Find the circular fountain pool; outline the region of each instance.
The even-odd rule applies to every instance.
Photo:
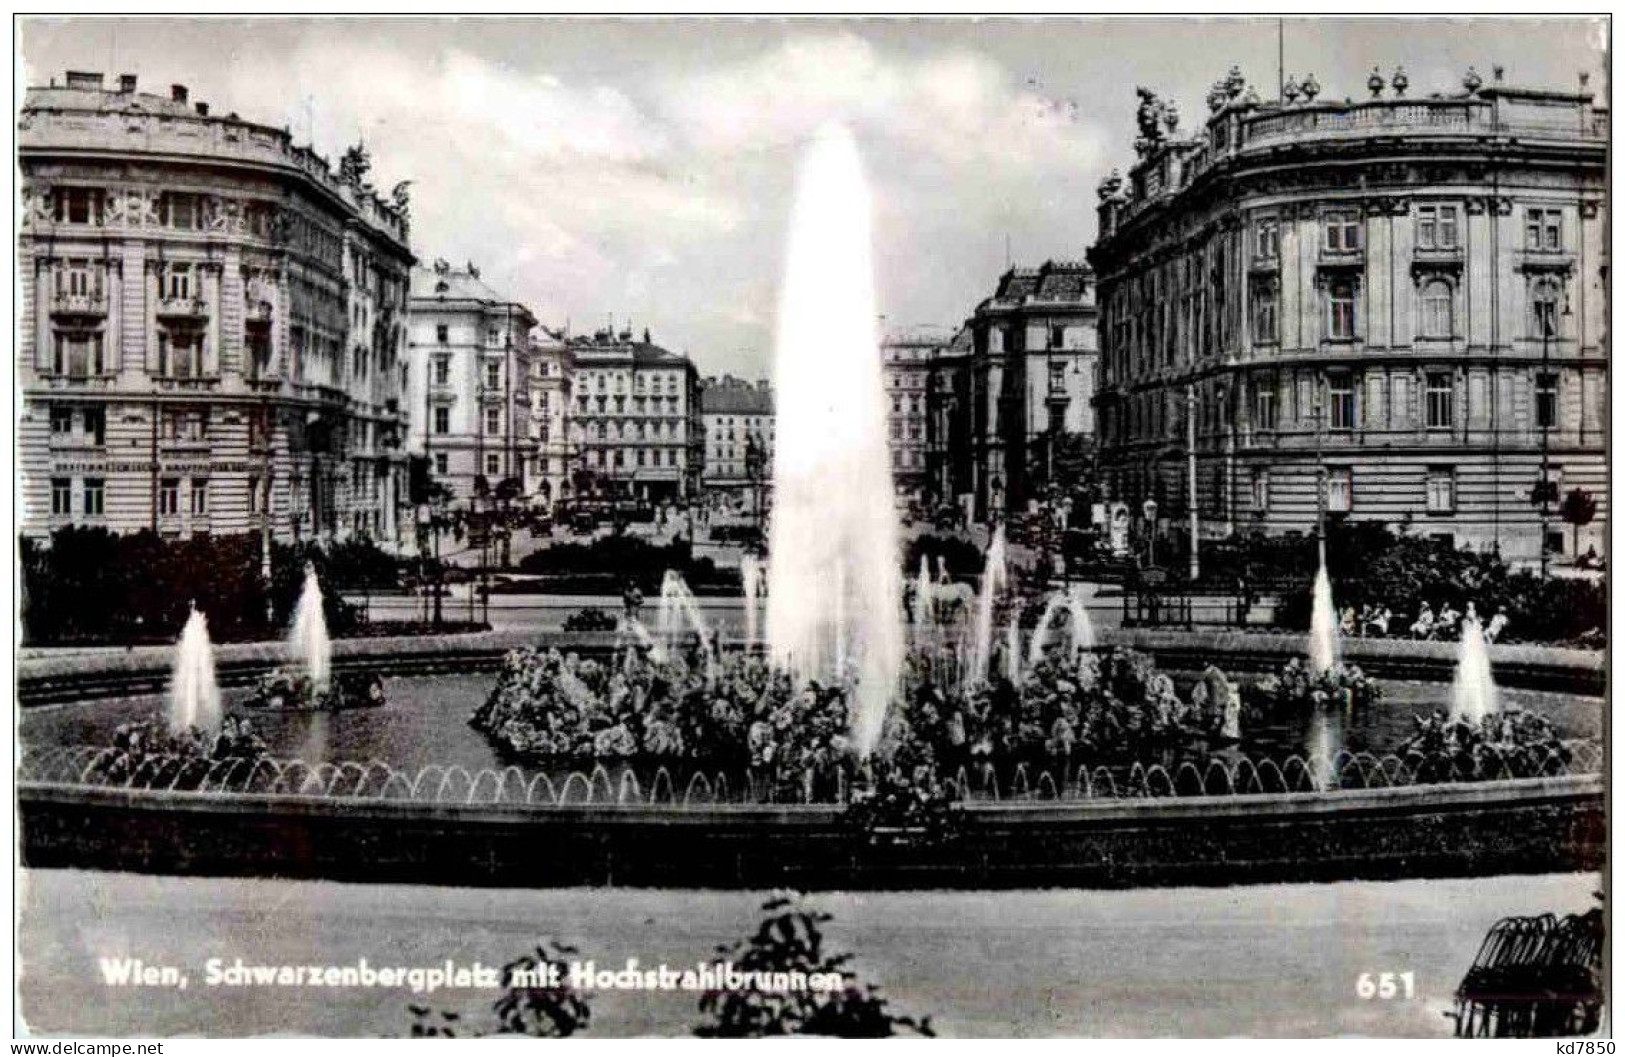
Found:
[[[405,771],[435,764],[469,770],[499,769],[507,764],[486,737],[469,726],[468,717],[489,693],[497,678],[493,672],[385,678],[387,707],[326,714],[252,711],[242,707],[247,689],[225,689],[221,695],[225,714],[250,718],[273,756],[303,759],[308,762],[379,761]],[[108,746],[118,725],[159,717],[165,705],[161,695],[136,696],[31,707],[24,710],[18,731],[27,748]],[[1373,706],[1337,718],[1345,749],[1380,755],[1397,751],[1414,730],[1414,718],[1450,709],[1448,685],[1380,679],[1384,697]],[[1550,719],[1563,739],[1598,740],[1602,737],[1603,700],[1597,697],[1526,689],[1501,689],[1502,706],[1532,711]],[[1313,716],[1308,714],[1247,733],[1247,746],[1281,758],[1310,749]]]

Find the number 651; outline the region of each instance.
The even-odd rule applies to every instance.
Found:
[[[1369,972],[1361,973],[1356,982],[1356,995],[1363,1000],[1393,1000],[1397,998],[1409,999],[1414,997],[1414,972],[1407,971],[1400,973],[1389,972],[1373,973]]]

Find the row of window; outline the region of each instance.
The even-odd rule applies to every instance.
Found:
[[[633,397],[633,414],[660,414],[662,409],[661,402],[663,398],[657,396],[645,397]],[[598,414],[609,413],[608,397],[601,395],[594,398],[596,403],[589,403],[589,396],[580,396],[577,400],[577,411],[582,414],[589,414],[595,409]],[[669,413],[679,412],[679,398],[675,396],[665,397],[665,410]],[[614,412],[623,415],[626,411],[626,396],[614,396]]]
[[[1414,230],[1416,248],[1424,252],[1460,249],[1460,207],[1452,204],[1422,204],[1415,208]],[[1357,252],[1362,249],[1363,221],[1360,211],[1349,209],[1329,209],[1321,214],[1322,244],[1325,252],[1333,255]],[[1529,207],[1524,211],[1523,248],[1531,252],[1561,252],[1564,244],[1562,209],[1547,207]],[[1281,226],[1278,218],[1266,217],[1255,221],[1253,235],[1254,257],[1260,261],[1279,260]]]
[[[1439,515],[1456,513],[1457,503],[1457,475],[1455,467],[1447,465],[1428,466],[1424,472],[1425,513]],[[1333,513],[1349,513],[1355,509],[1355,496],[1353,467],[1328,465],[1325,469],[1324,496],[1326,511]],[[1248,497],[1251,509],[1260,515],[1269,511],[1271,474],[1268,467],[1254,467],[1251,472]],[[1560,492],[1562,472],[1560,467],[1549,467],[1546,472],[1549,492]]]
[[[662,451],[657,449],[636,449],[633,453],[635,457],[635,467],[678,467],[680,463],[680,452],[674,449],[664,450],[664,460],[662,460]],[[588,465],[600,468],[624,468],[629,465],[626,458],[627,452],[621,449],[608,450],[594,448],[583,453],[583,457]]]
[[[75,511],[72,477],[54,477],[50,479],[52,517],[66,517],[78,514],[89,517],[101,517],[105,512],[106,479],[97,477],[83,478],[81,482],[81,503]],[[182,483],[180,478],[164,478],[159,481],[158,512],[159,517],[173,517],[179,514]],[[194,517],[207,515],[209,511],[209,478],[189,478],[189,512]],[[260,497],[259,478],[250,478],[248,494],[251,513],[257,513]]]
[[[650,375],[643,372],[635,372],[633,389],[638,393],[649,392],[655,394],[677,394],[681,392],[680,374],[672,373]],[[606,393],[610,387],[609,372],[578,373],[573,382],[582,392],[590,387],[598,393]],[[626,372],[613,372],[613,388],[616,393],[626,393]]]
[[[1454,283],[1442,278],[1424,280],[1419,290],[1416,336],[1424,340],[1450,340],[1456,337]],[[1354,278],[1338,277],[1326,282],[1323,305],[1325,338],[1330,341],[1353,341],[1359,338],[1359,284]],[[1556,337],[1561,286],[1556,279],[1539,279],[1531,287],[1526,321],[1531,338]],[[1254,286],[1251,302],[1252,341],[1261,344],[1278,344],[1280,340],[1279,315],[1279,292],[1275,285],[1262,283]]]
[[[1359,377],[1352,371],[1328,371],[1325,383],[1325,425],[1330,432],[1349,432],[1359,426],[1359,395],[1362,390]],[[1456,428],[1456,379],[1454,371],[1426,371],[1424,379],[1423,424],[1427,430],[1448,431]],[[1132,436],[1164,434],[1169,426],[1169,404],[1147,394],[1128,404],[1128,429]],[[1557,428],[1559,378],[1555,372],[1537,372],[1534,384],[1535,428],[1544,430]],[[1278,397],[1275,387],[1266,385],[1253,388],[1251,427],[1259,431],[1272,431],[1278,428]],[[1223,423],[1224,407],[1205,400],[1202,406],[1202,424]]]

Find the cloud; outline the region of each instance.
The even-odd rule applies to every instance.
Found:
[[[493,284],[526,302],[549,324],[636,316],[710,365],[747,369],[750,355],[764,363],[773,330],[779,271],[799,144],[816,126],[833,117],[852,126],[863,149],[876,200],[877,267],[887,314],[902,320],[954,324],[993,281],[994,231],[1009,231],[1011,212],[1032,211],[1035,202],[1067,202],[1101,152],[1102,134],[1068,100],[1052,98],[990,57],[965,46],[904,53],[847,33],[817,32],[784,38],[709,69],[683,63],[560,66],[504,64],[484,49],[415,47],[387,37],[305,34],[288,50],[245,53],[231,65],[224,93],[241,113],[288,122],[301,142],[310,128],[319,148],[332,157],[360,136],[372,151],[378,185],[413,178],[414,247],[421,256],[476,261]],[[1049,233],[1065,243],[1068,225],[1052,225]],[[967,229],[984,245],[966,254]]]

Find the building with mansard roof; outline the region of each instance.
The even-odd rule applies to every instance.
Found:
[[[151,529],[170,537],[255,531],[284,540],[370,536],[390,546],[403,545],[407,506],[404,389],[409,252],[406,187],[385,199],[366,181],[371,162],[360,147],[350,150],[337,170],[282,130],[212,113],[178,84],[163,96],[140,91],[133,75],[107,87],[100,73],[77,73],[26,92],[16,126],[21,188],[17,378],[23,401],[17,431],[24,535],[41,536],[69,522],[124,531]]]
[[[1578,533],[1578,550],[1604,550],[1607,512],[1608,268],[1607,178],[1608,114],[1590,92],[1515,87],[1470,71],[1457,91],[1416,93],[1402,71],[1372,74],[1361,101],[1323,99],[1313,77],[1285,82],[1281,99],[1266,101],[1235,70],[1209,94],[1207,118],[1187,135],[1170,105],[1142,90],[1136,163],[1099,186],[1099,238],[1088,254],[1100,287],[1099,461],[1108,493],[1139,518],[1146,499],[1155,500],[1158,521],[1186,536],[1193,510],[1203,539],[1249,531],[1312,533],[1323,514],[1381,521],[1527,563],[1574,547],[1556,512],[1560,497],[1577,488],[1597,497],[1601,516]]]
[[[976,518],[994,518],[1025,509],[1030,501],[1044,499],[1053,475],[1055,454],[1067,436],[1089,440],[1095,433],[1093,398],[1097,352],[1095,275],[1087,263],[1051,260],[1036,268],[1012,268],[1000,277],[993,295],[978,305],[967,324],[972,344],[964,404],[971,455],[969,488]]]

